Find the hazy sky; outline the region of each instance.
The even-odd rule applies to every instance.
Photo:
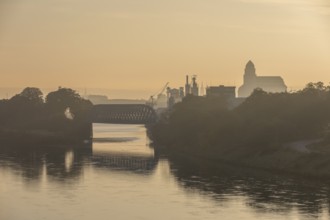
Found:
[[[173,88],[184,84],[186,74],[197,74],[199,82],[210,85],[241,85],[244,66],[250,58],[256,65],[258,75],[282,75],[289,88],[295,89],[303,86],[310,81],[319,81],[330,82],[330,0],[142,0],[0,0],[0,87],[16,87],[35,86],[43,88],[55,88],[59,85],[76,88],[98,88],[119,90],[126,89],[123,96],[136,98],[143,91],[146,96],[157,91],[168,81]]]

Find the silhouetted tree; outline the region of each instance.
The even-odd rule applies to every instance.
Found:
[[[77,92],[71,89],[67,88],[59,88],[57,91],[51,92],[46,96],[46,102],[45,102],[47,114],[49,116],[50,120],[51,127],[48,128],[56,131],[67,130],[73,132],[77,132],[78,134],[87,132],[86,133],[90,132],[89,127],[91,123],[89,119],[90,111],[92,107],[92,103],[88,100],[83,99]],[[70,113],[70,117],[66,116],[69,111]]]
[[[46,96],[46,105],[49,111],[53,113],[54,114],[58,114],[63,116],[64,118],[64,112],[69,108],[71,113],[76,117],[78,117],[85,114],[91,109],[92,105],[92,103],[88,100],[83,99],[77,92],[71,89],[67,88],[59,88],[57,91],[51,92]]]
[[[0,121],[3,126],[10,127],[22,128],[24,129],[28,127],[31,128],[35,127],[39,120],[39,119],[43,117],[44,109],[42,96],[42,92],[37,88],[33,88],[29,87],[24,89],[21,93],[14,96],[11,99],[2,101],[2,106],[0,112]]]
[[[14,96],[8,100],[2,100],[0,103],[0,138],[8,136],[8,132],[15,134],[37,133],[42,133],[60,137],[64,139],[67,137],[80,138],[89,137],[91,130],[91,122],[89,119],[89,114],[93,104],[91,102],[80,97],[80,95],[71,89],[61,88],[57,91],[49,93],[46,98],[46,102],[43,102],[42,93],[38,88],[27,87],[21,93]]]
[[[19,95],[26,98],[31,101],[35,102],[36,103],[43,103],[43,94],[39,88],[29,87],[28,87],[24,89]]]

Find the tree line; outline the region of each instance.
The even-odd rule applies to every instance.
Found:
[[[56,91],[48,93],[45,97],[39,88],[27,87],[20,93],[9,99],[0,100],[0,135],[8,135],[8,133],[15,133],[35,131],[44,131],[63,134],[67,133],[71,135],[76,133],[78,135],[86,131],[82,132],[84,128],[90,124],[89,117],[89,113],[92,107],[92,103],[88,100],[83,99],[76,91],[68,88],[60,88]]]
[[[177,104],[170,110],[163,115],[159,121],[150,130],[150,136],[155,143],[166,146],[170,149],[200,152],[228,152],[237,149],[250,151],[263,149],[263,150],[278,146],[286,142],[316,138],[323,138],[329,141],[330,109],[330,87],[321,82],[307,84],[305,88],[296,92],[274,93],[268,93],[260,89],[256,89],[244,102],[234,109],[229,109],[227,100],[223,97],[205,97],[187,96],[182,102]]]

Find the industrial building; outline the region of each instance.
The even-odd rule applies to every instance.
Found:
[[[234,86],[227,86],[221,85],[219,86],[215,86],[207,87],[206,90],[206,96],[209,97],[221,97],[225,99],[227,103],[228,108],[231,109],[235,108],[236,107],[242,103],[245,99],[246,98],[240,98],[236,97],[236,87]]]
[[[187,74],[186,78],[185,91],[185,96],[189,95],[190,94],[195,95],[193,96],[198,96],[199,94],[199,88],[197,82],[197,76],[195,75],[192,76],[192,81],[190,84],[189,80],[189,76]]]
[[[283,79],[279,76],[257,76],[255,67],[252,61],[249,61],[246,65],[245,69],[244,78],[244,82],[242,86],[238,89],[238,96],[236,96],[236,86],[227,86],[223,85],[215,86],[210,86],[206,87],[206,97],[221,97],[225,99],[229,108],[231,109],[236,107],[242,103],[256,88],[260,88],[267,92],[285,92],[287,87],[286,86]],[[192,75],[190,80],[190,76],[186,75],[185,87],[180,87],[179,89],[167,87],[167,96],[162,94],[164,90],[168,83],[163,88],[159,94],[155,103],[154,107],[162,109],[167,107],[171,108],[175,104],[182,101],[184,97],[189,95],[198,96],[204,96],[204,90],[203,83],[200,89],[199,87],[196,75]]]
[[[206,96],[211,97],[223,97],[227,99],[235,99],[236,97],[236,92],[235,94],[236,87],[234,86],[227,86],[222,85],[218,86],[211,86],[206,88]]]
[[[182,87],[178,88],[180,89],[173,88],[172,90],[169,86],[167,89],[168,103],[168,107],[170,108],[175,104],[179,102],[181,102],[184,97],[184,88]]]

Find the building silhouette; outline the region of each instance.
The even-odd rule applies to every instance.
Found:
[[[236,87],[234,86],[227,86],[221,85],[219,86],[213,86],[207,87],[206,92],[206,96],[209,97],[222,97],[228,100],[233,100],[236,98],[236,94],[235,93]]]
[[[195,96],[199,96],[199,88],[197,82],[197,76],[195,75],[193,75],[191,79],[192,79],[191,83],[189,83],[189,77],[187,74],[186,78],[185,91],[185,96],[186,96],[190,94],[194,95]]]
[[[189,77],[187,74],[186,78],[185,91],[185,95],[188,96],[186,95],[191,94],[191,86],[189,82]]]
[[[174,88],[172,88],[168,87],[167,89],[168,105],[169,108],[172,108],[176,103],[181,102],[184,97],[184,88],[182,87],[178,88],[180,89]]]
[[[195,96],[199,96],[199,89],[198,85],[196,81],[196,76],[194,76],[196,75],[192,76],[192,83],[191,90],[191,94]]]
[[[252,61],[249,61],[246,65],[245,69],[244,78],[244,82],[242,86],[238,88],[238,97],[246,97],[250,96],[253,91],[257,88],[259,88],[267,92],[286,92],[287,86],[286,86],[282,77],[278,76],[257,76],[255,67]]]

